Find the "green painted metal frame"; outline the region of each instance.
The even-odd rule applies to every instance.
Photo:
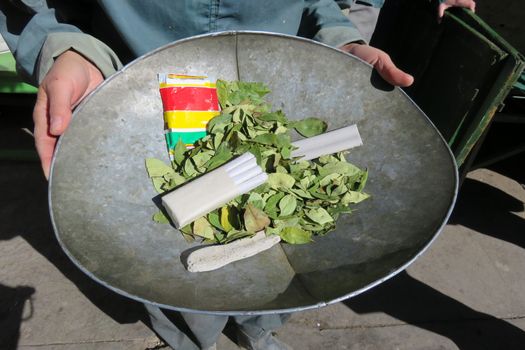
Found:
[[[447,141],[455,156],[458,166],[462,166],[461,174],[465,174],[487,129],[496,113],[501,107],[505,98],[520,76],[524,66],[524,57],[480,18],[469,10],[455,9],[447,12],[440,24],[437,20],[435,4],[414,0],[389,0],[385,5],[381,13],[377,28],[371,44],[381,48],[388,52],[400,67],[414,75],[415,83],[405,90],[430,118]]]
[[[7,51],[7,52],[0,53],[0,93],[25,93],[32,94],[37,92],[37,88],[29,84],[24,82],[16,72],[16,63],[14,58],[11,52]]]
[[[475,29],[482,35],[492,42],[498,45],[500,49],[508,53],[500,65],[500,71],[485,99],[484,103],[481,107],[475,118],[467,130],[465,136],[457,146],[456,158],[462,163],[466,161],[470,152],[472,152],[477,143],[482,137],[484,132],[489,126],[495,114],[503,105],[504,101],[508,94],[520,77],[525,67],[525,61],[523,56],[507,42],[502,38],[490,27],[477,16],[469,11],[463,10],[456,16],[450,13],[449,16],[455,16],[457,21],[462,21],[465,25]]]
[[[1,128],[7,130],[14,128],[26,127],[30,127],[32,105],[34,104],[36,96],[37,88],[24,82],[16,72],[16,61],[10,51],[0,53],[0,106]],[[0,161],[39,161],[38,156],[34,148],[21,148],[16,141],[0,139]]]

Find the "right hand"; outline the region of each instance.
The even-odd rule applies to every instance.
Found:
[[[410,86],[413,83],[414,79],[411,75],[398,68],[387,53],[377,48],[365,44],[351,43],[340,47],[340,49],[362,59],[372,65],[382,78],[390,84],[395,86],[406,87]]]
[[[40,158],[44,174],[48,178],[52,159],[58,137],[63,134],[70,122],[73,108],[88,94],[98,86],[104,79],[99,69],[88,60],[74,51],[66,51],[58,57],[40,85],[35,106],[33,112],[35,145]]]
[[[474,12],[475,12],[476,4],[474,0],[447,0],[443,2],[438,6],[438,18],[440,19],[443,17],[446,10],[451,7],[460,7],[467,8]]]

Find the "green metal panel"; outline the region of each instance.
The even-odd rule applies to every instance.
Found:
[[[455,155],[458,166],[464,164],[490,123],[494,115],[523,70],[523,57],[475,14],[465,9],[454,9],[447,12],[440,24],[436,19],[436,8],[432,4],[417,0],[389,0],[382,11],[372,43],[388,52],[399,66],[415,76],[415,84],[405,90],[430,118],[448,142]]]
[[[431,115],[433,121],[450,145],[454,149],[463,134],[463,130],[473,119],[472,113],[478,106],[489,88],[484,82],[494,80],[498,73],[498,64],[507,57],[506,53],[477,33],[453,18],[447,15],[443,22],[443,31],[435,38],[436,42],[435,48],[428,65],[412,89],[408,89],[409,93],[422,109]]]
[[[13,55],[9,52],[0,53],[0,93],[36,93],[37,89],[33,86],[29,84],[23,82],[21,78],[17,75],[16,70],[16,64]]]
[[[523,93],[525,94],[525,72],[523,72],[514,85],[514,89],[515,88],[519,90]]]
[[[456,158],[463,163],[467,158],[490,124],[495,114],[503,105],[505,99],[512,88],[520,77],[525,65],[523,56],[502,38],[477,16],[468,11],[457,11],[457,21],[464,21],[465,25],[468,25],[507,53],[504,60],[497,64],[497,75],[493,81],[489,80],[485,83],[489,88],[480,107],[473,115],[472,121],[464,131],[464,135],[457,145],[456,150]]]
[[[23,82],[16,72],[16,64],[11,52],[2,52],[0,55],[0,160],[5,161],[38,161],[38,156],[31,142],[30,143],[12,139],[13,130],[17,130],[22,127],[32,127],[31,113],[35,100],[37,88],[33,86]],[[17,133],[18,138],[20,133]]]

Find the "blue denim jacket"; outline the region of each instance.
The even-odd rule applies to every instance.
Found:
[[[374,7],[378,8],[382,7],[385,1],[386,0],[335,0],[340,7],[342,9],[351,7],[355,2],[360,3]]]
[[[255,30],[281,33],[309,38],[334,46],[338,46],[363,39],[357,29],[342,13],[334,0],[193,0],[138,0],[0,0],[0,32],[16,58],[19,72],[32,82],[40,80],[57,56],[69,49],[75,49],[96,64],[105,76],[113,73],[120,65],[120,61],[125,62],[170,42],[195,35],[228,30]]]
[[[379,8],[381,8],[384,4],[385,0],[335,0],[342,9],[349,8],[352,4],[356,3],[360,3],[374,7]],[[448,0],[440,0],[437,2],[442,3]],[[430,1],[432,0],[428,0],[426,1]]]

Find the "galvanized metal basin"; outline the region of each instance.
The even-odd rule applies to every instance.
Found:
[[[352,56],[312,41],[268,33],[236,32],[195,37],[166,46],[136,60],[105,82],[76,109],[72,123],[59,143],[52,169],[49,195],[52,220],[58,240],[69,257],[87,274],[110,289],[137,300],[183,311],[238,314],[294,311],[318,307],[354,296],[380,283],[408,266],[426,249],[446,222],[453,206],[457,190],[457,173],[454,160],[445,142],[426,117],[400,89],[385,90],[374,87],[371,67]],[[270,86],[273,107],[283,109],[290,118],[323,117],[332,129],[357,123],[365,145],[351,152],[348,160],[371,171],[367,191],[373,197],[360,204],[354,213],[339,220],[336,231],[307,245],[295,246],[282,244],[258,255],[212,272],[188,273],[181,262],[180,253],[191,247],[173,227],[154,223],[151,219],[157,208],[152,199],[156,194],[145,172],[144,159],[148,157],[166,158],[161,102],[156,77],[157,72],[205,74],[228,80],[262,81]]]

